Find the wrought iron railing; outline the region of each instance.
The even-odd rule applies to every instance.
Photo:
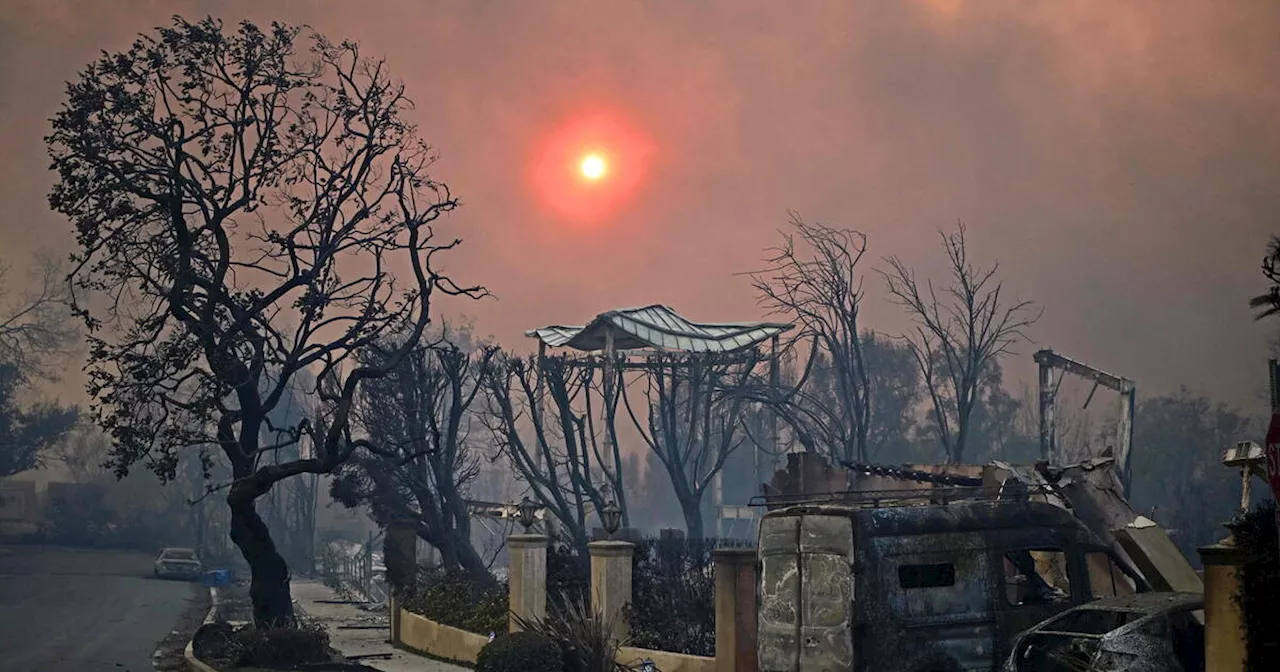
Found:
[[[376,604],[386,603],[388,596],[384,568],[379,565],[375,551],[375,543],[380,537],[371,534],[367,542],[354,553],[331,541],[320,549],[317,559],[320,574],[327,583],[336,589],[349,591],[365,602]]]

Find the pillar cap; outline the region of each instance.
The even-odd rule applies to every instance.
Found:
[[[1203,564],[1207,566],[1215,565],[1220,566],[1237,566],[1247,564],[1253,559],[1251,553],[1233,544],[1218,543],[1197,549]]]
[[[508,546],[515,547],[546,546],[549,540],[548,535],[538,534],[512,534],[507,537]]]
[[[589,554],[593,556],[608,557],[613,557],[631,555],[636,545],[624,541],[604,540],[602,541],[596,541],[588,543]]]
[[[753,564],[757,558],[757,551],[753,548],[719,548],[712,551],[713,560],[730,564]]]

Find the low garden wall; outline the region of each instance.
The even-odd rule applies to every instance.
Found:
[[[717,612],[736,614],[741,609],[754,610],[753,598],[741,603],[739,584],[746,585],[754,598],[754,548],[738,548],[742,542],[712,539],[689,542],[676,538],[661,538],[625,546],[625,553],[605,553],[593,543],[590,558],[560,544],[548,544],[545,559],[534,557],[532,581],[546,591],[545,606],[532,599],[513,604],[506,582],[479,582],[456,570],[421,570],[396,602],[398,645],[431,657],[474,665],[493,635],[508,632],[510,609],[522,609],[538,623],[533,627],[557,640],[562,629],[576,631],[573,625],[593,612],[625,620],[631,646],[621,648],[617,655],[620,664],[636,667],[647,658],[664,672],[713,672],[717,667],[716,639],[728,637],[720,669],[748,669],[754,666],[754,629],[739,625],[737,618],[726,628],[717,628]],[[597,594],[589,589],[593,580],[609,581],[616,576],[623,584]],[[512,582],[526,576],[518,564]],[[717,580],[717,570],[729,572]]]
[[[488,637],[449,626],[441,624],[404,609],[399,609],[399,619],[400,644],[410,649],[443,659],[468,663],[474,665],[482,648],[488,644]]]
[[[488,643],[488,637],[441,624],[404,609],[400,609],[400,644],[406,648],[438,658],[466,663],[474,665],[480,652]],[[619,654],[620,662],[633,665],[646,658],[652,660],[657,668],[665,672],[713,672],[716,663],[713,658],[623,646]]]
[[[664,672],[714,672],[716,664],[715,658],[630,647],[622,647],[619,652],[619,662],[629,665],[634,666],[642,660],[647,658],[653,661],[656,668]]]

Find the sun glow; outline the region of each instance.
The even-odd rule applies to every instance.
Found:
[[[598,154],[589,154],[582,159],[580,167],[581,174],[587,179],[591,181],[597,181],[604,177],[607,171],[607,165],[605,159]]]
[[[578,113],[554,122],[530,144],[528,184],[537,202],[546,208],[557,221],[568,226],[594,226],[612,218],[634,200],[647,181],[655,153],[652,141],[624,110],[598,109],[592,112]]]

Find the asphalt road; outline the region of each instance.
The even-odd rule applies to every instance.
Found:
[[[0,670],[7,672],[153,672],[152,657],[160,641],[168,635],[198,588],[193,583],[152,579],[152,557],[139,553],[10,546],[0,546]]]

